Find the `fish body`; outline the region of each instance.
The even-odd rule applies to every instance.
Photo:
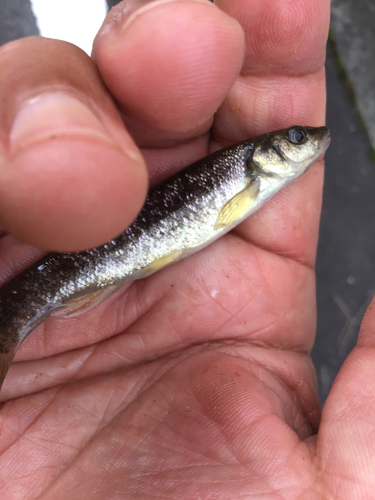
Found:
[[[50,253],[0,288],[0,384],[2,383],[16,350],[29,333],[51,315],[66,317],[78,315],[92,308],[113,293],[125,283],[146,277],[162,268],[191,254],[206,246],[227,232],[259,208],[278,191],[305,172],[324,152],[329,144],[329,131],[324,127],[315,128],[296,126],[241,142],[218,151],[198,161],[151,189],[142,210],[132,224],[121,235],[100,247],[81,252],[60,254]]]

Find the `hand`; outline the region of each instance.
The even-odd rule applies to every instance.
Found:
[[[373,495],[374,371],[372,331],[375,311],[367,311],[358,346],[345,363],[320,417],[316,379],[310,355],[315,329],[314,265],[324,169],[321,161],[305,175],[277,195],[253,217],[203,251],[144,280],[130,284],[95,309],[73,320],[51,319],[29,336],[18,352],[1,391],[0,475],[1,499],[154,499],[333,498],[338,499],[369,498]],[[147,187],[146,162],[152,184],[215,149],[264,132],[296,124],[318,126],[324,123],[325,104],[324,57],[329,18],[329,1],[292,2],[288,0],[218,0],[215,6],[205,1],[150,2],[130,0],[112,10],[95,40],[92,61],[72,45],[40,38],[17,41],[0,49],[1,101],[0,222],[8,232],[27,243],[54,250],[75,250],[103,243],[129,224],[143,203]],[[0,241],[0,272],[3,282],[29,264],[42,252],[6,233]]]

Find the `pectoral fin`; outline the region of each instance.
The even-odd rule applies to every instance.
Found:
[[[257,198],[259,191],[259,180],[253,180],[248,186],[228,201],[224,206],[218,216],[215,224],[214,229],[219,229],[233,225],[235,222],[244,218]]]
[[[82,297],[77,298],[69,301],[60,309],[51,315],[51,316],[64,318],[77,316],[95,307],[116,291],[119,287],[115,285],[111,285],[107,287],[88,294]]]

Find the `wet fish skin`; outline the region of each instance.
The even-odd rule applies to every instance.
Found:
[[[326,150],[330,142],[328,129],[295,126],[244,141],[216,152],[198,161],[156,186],[150,191],[143,208],[130,227],[115,239],[100,247],[83,252],[47,255],[0,288],[0,388],[17,349],[24,339],[40,324],[51,315],[66,317],[80,314],[95,306],[127,282],[142,278],[205,247],[257,210],[278,191],[305,172]]]

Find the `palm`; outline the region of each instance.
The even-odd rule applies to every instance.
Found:
[[[266,472],[271,466],[288,476],[297,464],[306,467],[302,457],[308,453],[304,443],[296,448],[297,442],[311,434],[305,422],[305,414],[315,413],[310,422],[317,424],[317,404],[311,384],[312,371],[303,353],[293,354],[293,349],[308,350],[312,333],[311,316],[314,310],[312,269],[300,263],[259,248],[246,240],[246,225],[238,233],[229,235],[199,254],[141,282],[135,282],[95,310],[76,320],[48,320],[43,331],[30,336],[24,345],[24,359],[31,352],[46,356],[43,360],[20,362],[13,367],[3,394],[13,389],[17,395],[37,391],[33,396],[17,397],[3,409],[3,418],[11,420],[12,427],[4,426],[2,444],[5,450],[17,436],[17,444],[4,451],[3,464],[11,464],[16,457],[39,456],[37,463],[32,460],[22,466],[22,474],[33,474],[38,487],[53,484],[47,491],[51,498],[66,498],[66,480],[78,499],[87,495],[85,479],[89,480],[93,470],[100,470],[95,487],[112,499],[119,487],[130,497],[144,487],[144,499],[151,488],[171,497],[177,498],[168,485],[172,479],[179,484],[179,498],[191,498],[194,491],[202,491],[202,497],[231,491],[232,498],[256,491],[268,491],[274,487]],[[303,409],[292,400],[289,387],[303,377],[307,380],[297,390],[305,400]],[[47,460],[54,472],[46,479],[38,460]],[[29,488],[29,481],[20,480],[18,469],[15,478],[18,487]],[[304,313],[287,316],[282,312],[293,306]],[[289,297],[276,302],[281,305],[275,308],[275,297]],[[186,471],[193,476],[186,484]],[[139,474],[150,478],[150,482],[140,479]],[[248,480],[249,475],[259,478],[254,482]],[[300,287],[308,290],[301,298]],[[273,275],[278,276],[276,283],[269,278]],[[284,293],[289,289],[295,289],[291,295]]]
[[[314,334],[315,303],[314,264],[323,169],[318,165],[237,229],[203,251],[144,280],[127,285],[99,307],[74,320],[50,319],[24,342],[4,384],[2,399],[8,402],[1,412],[0,460],[2,473],[2,497],[9,499],[60,498],[232,498],[353,498],[352,494],[337,477],[353,480],[345,453],[347,442],[339,439],[339,430],[345,435],[346,414],[339,382],[328,403],[325,418],[316,437],[320,417],[314,370],[309,356]],[[252,55],[255,71],[249,71],[251,50],[246,53],[244,70],[229,92],[233,77],[220,78],[201,117],[193,117],[189,144],[182,141],[187,131],[165,132],[168,128],[154,122],[142,138],[133,119],[128,124],[143,149],[154,181],[176,167],[176,156],[185,164],[215,148],[267,130],[296,123],[320,125],[324,115],[324,83],[320,53],[324,40],[317,43],[317,34],[306,41],[303,59],[291,53],[283,66],[274,46],[259,57]],[[15,271],[24,265],[23,255],[33,258],[31,250],[5,235],[0,244],[4,272],[10,261]],[[271,110],[263,107],[259,116],[256,105],[259,87],[275,103]],[[228,91],[211,129],[210,142],[206,133],[211,125],[210,114]],[[161,144],[177,140],[177,146],[156,149],[155,135]],[[105,46],[96,50],[99,68],[106,53]],[[234,58],[230,48],[223,56],[222,67]],[[308,18],[307,6],[299,6],[301,13]],[[181,101],[181,115],[188,115]],[[236,5],[223,1],[223,8]],[[120,94],[113,93],[122,107]],[[326,25],[315,31],[324,34]],[[262,3],[254,1],[254,9]]]

